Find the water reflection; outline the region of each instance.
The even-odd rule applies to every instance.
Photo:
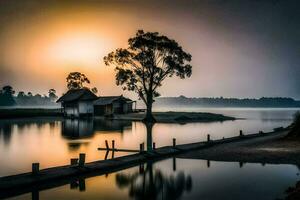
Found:
[[[11,191],[0,191],[0,199],[11,197],[22,200],[27,199],[80,199],[84,200],[91,199],[134,199],[138,200],[143,199],[149,199],[153,200],[160,199],[184,199],[188,200],[207,199],[215,200],[226,199],[238,200],[239,199],[251,200],[282,199],[285,195],[284,191],[290,186],[293,185],[299,180],[299,169],[293,165],[276,165],[268,164],[264,167],[259,164],[249,163],[245,165],[237,162],[219,162],[202,160],[186,159],[180,159],[176,158],[178,168],[176,172],[171,171],[172,159],[169,159],[157,162],[148,162],[140,165],[140,167],[135,167],[123,170],[119,172],[100,176],[96,172],[91,175],[71,177],[50,182],[46,182],[32,187],[26,187]]]
[[[175,175],[169,175],[165,174],[159,169],[153,169],[153,162],[147,162],[145,171],[143,168],[145,167],[140,167],[140,171],[136,171],[132,174],[124,173],[118,173],[116,176],[116,184],[120,189],[127,188],[129,197],[133,198],[137,200],[143,200],[150,199],[148,200],[164,199],[169,200],[178,199],[186,192],[191,191],[192,187],[192,179],[190,175],[187,175],[182,171]]]
[[[43,128],[49,124],[49,128],[50,132],[54,132],[54,131],[58,126],[58,119],[56,118],[26,118],[22,119],[4,120],[0,120],[0,141],[3,141],[5,145],[9,145],[10,144],[13,133],[15,131],[19,134],[21,134],[31,129],[35,128],[39,131]]]
[[[10,124],[4,123],[0,123],[0,139],[4,141],[5,144],[9,144],[12,134],[12,125]]]
[[[62,122],[62,136],[66,138],[71,139],[88,138],[93,136],[94,132],[94,125],[93,120],[89,119],[79,119],[81,120],[75,119],[77,120],[69,119],[64,119]]]
[[[64,119],[62,122],[62,136],[68,139],[76,139],[89,138],[93,137],[94,133],[97,131],[107,132],[116,131],[123,133],[125,129],[130,129],[132,123],[129,121],[106,120],[102,119],[96,119],[89,118],[85,119]]]

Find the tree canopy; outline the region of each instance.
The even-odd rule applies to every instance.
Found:
[[[115,67],[116,75],[116,84],[121,85],[123,90],[135,91],[147,106],[147,121],[153,119],[152,112],[152,105],[154,101],[153,98],[160,95],[157,89],[161,86],[163,81],[168,77],[177,76],[183,79],[192,75],[192,67],[189,63],[191,60],[191,55],[183,50],[181,46],[176,41],[158,33],[159,32],[145,32],[142,30],[138,30],[135,36],[128,40],[128,48],[119,48],[104,57],[104,61],[106,65],[111,65]]]
[[[85,75],[85,74],[78,72],[73,72],[69,73],[69,74],[66,79],[67,79],[67,87],[69,90],[76,89],[81,89],[83,88],[85,83],[89,84],[90,82],[90,81]]]

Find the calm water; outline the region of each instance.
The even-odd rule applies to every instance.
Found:
[[[9,175],[29,171],[33,162],[40,162],[41,168],[69,164],[71,158],[78,157],[78,153],[87,153],[87,161],[91,161],[105,158],[105,152],[96,150],[100,146],[104,147],[104,140],[110,141],[115,139],[117,148],[121,148],[138,149],[140,143],[147,142],[147,136],[144,124],[137,122],[129,122],[92,120],[67,120],[51,118],[37,119],[31,119],[5,120],[0,121],[0,176]],[[246,133],[254,133],[260,130],[269,131],[275,127],[286,126],[291,122],[292,117],[296,110],[292,109],[221,109],[201,109],[201,111],[218,113],[246,119],[232,121],[208,123],[170,124],[155,124],[153,128],[152,139],[158,147],[164,145],[170,145],[173,137],[177,138],[177,143],[179,144],[205,140],[207,134],[211,134],[212,139],[232,136],[237,135],[240,128]],[[125,154],[116,152],[114,156],[120,156]]]
[[[194,200],[198,199],[221,200],[227,199],[234,200],[242,199],[245,200],[272,200],[284,197],[286,189],[290,186],[295,184],[299,178],[299,169],[291,165],[278,165],[244,164],[228,162],[210,162],[202,160],[190,160],[177,158],[175,161],[175,170],[173,166],[174,158],[155,163],[150,163],[144,164],[143,168],[136,167],[121,171],[116,173],[84,179],[76,180],[68,184],[45,190],[32,192],[11,198],[12,199],[36,199],[37,195],[41,199],[62,199],[79,199],[83,200],[100,199],[110,200],[113,199],[133,199],[154,200],[159,199],[170,200],[179,199]]]
[[[208,112],[219,113],[244,119],[232,121],[207,123],[171,124],[155,124],[152,133],[152,138],[148,137],[146,129],[142,123],[136,122],[109,121],[99,120],[67,120],[55,118],[37,118],[0,121],[0,176],[9,175],[29,171],[33,162],[40,162],[42,168],[60,165],[69,164],[71,158],[78,157],[78,153],[87,153],[87,161],[104,159],[105,153],[96,149],[100,146],[104,147],[104,140],[115,140],[117,148],[139,149],[139,143],[155,141],[157,146],[168,145],[172,144],[172,138],[177,138],[177,143],[185,143],[205,140],[208,133],[214,139],[237,135],[241,128],[246,133],[254,133],[260,130],[269,131],[276,127],[289,125],[296,110],[291,109],[217,109],[210,109],[192,110]],[[209,162],[201,160],[196,160],[177,158],[174,166],[174,159],[169,159],[161,162],[144,164],[144,171],[136,167],[107,175],[78,180],[74,182],[54,188],[13,197],[13,199],[34,199],[38,196],[42,199],[146,199],[173,199],[179,198],[184,199],[275,199],[283,196],[286,189],[295,184],[298,179],[299,169],[292,165],[276,165],[246,164],[223,162]],[[114,156],[120,156],[126,154],[117,152]]]

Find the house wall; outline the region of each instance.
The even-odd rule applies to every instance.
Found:
[[[113,104],[113,113],[122,113],[123,112],[122,103],[120,101],[117,101],[113,102],[112,106]]]
[[[107,104],[109,105],[105,105],[105,113],[106,115],[113,114],[114,113],[113,109],[113,105],[111,104]]]
[[[133,103],[131,102],[129,103],[124,103],[123,106],[123,112],[126,113],[131,113],[133,111],[132,108]]]
[[[79,104],[65,104],[64,107],[64,111],[66,116],[70,117],[71,116],[77,117],[79,116],[78,105]]]
[[[78,103],[79,107],[78,105],[79,109],[79,114],[92,114],[94,113],[94,109],[93,102],[91,101],[81,101]]]

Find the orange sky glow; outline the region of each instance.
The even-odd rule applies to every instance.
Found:
[[[153,3],[149,3],[130,1],[113,1],[109,3],[102,1],[77,1],[78,3],[62,3],[54,1],[50,3],[31,4],[27,2],[16,4],[7,2],[7,7],[0,10],[1,18],[0,45],[0,85],[11,84],[17,92],[21,90],[26,92],[30,91],[34,93],[47,94],[48,89],[53,88],[57,90],[59,95],[67,90],[65,80],[68,73],[74,71],[79,71],[86,74],[91,81],[90,87],[97,87],[100,95],[116,95],[124,93],[115,83],[113,67],[104,66],[103,57],[117,48],[126,47],[128,38],[134,35],[136,30],[157,31],[174,39],[188,52],[192,54],[193,73],[191,78],[178,82],[178,77],[167,80],[160,90],[163,96],[176,96],[180,95],[193,96],[224,96],[247,97],[274,96],[289,96],[300,97],[298,90],[298,81],[292,78],[284,85],[274,81],[290,75],[296,76],[299,70],[291,74],[286,68],[294,68],[289,59],[283,58],[282,49],[286,47],[277,42],[269,43],[270,36],[255,32],[258,27],[270,26],[279,20],[271,14],[263,26],[256,21],[248,21],[246,9],[241,6],[239,18],[235,18],[226,9],[226,3],[221,7],[208,1],[199,4],[192,1],[188,4],[180,3],[176,5],[166,1]],[[275,13],[280,7],[267,4],[261,14],[258,6],[264,5],[252,3],[252,10],[258,9],[256,15],[266,15],[266,10]],[[131,97],[137,97],[129,92],[124,92]],[[257,79],[253,86],[253,78]],[[276,88],[285,87],[281,90]]]

